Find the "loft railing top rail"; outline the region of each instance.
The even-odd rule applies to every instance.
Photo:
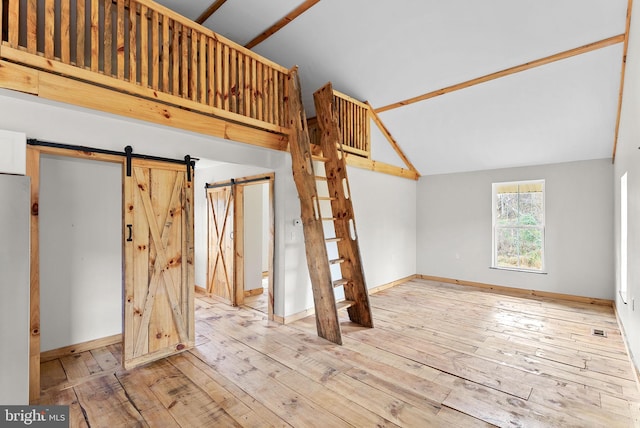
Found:
[[[350,96],[340,92],[334,89],[333,91],[333,95],[339,98],[343,99],[360,107],[364,109],[369,110],[369,105]]]
[[[214,39],[239,51],[241,51],[246,55],[285,74],[289,75],[289,69],[286,68],[266,58],[261,56],[239,44],[187,18],[170,9],[151,0],[135,0],[137,3],[153,9],[158,12],[169,17],[184,26],[186,26],[199,32],[207,35]],[[114,3],[122,2],[126,2],[126,0],[113,0]]]
[[[182,25],[207,36],[246,55],[267,66],[288,76],[290,70],[274,62],[217,33],[212,30],[185,17],[170,9],[151,0],[135,0],[135,3],[142,5],[172,19]],[[14,1],[19,2],[22,8],[23,4],[20,0],[0,0],[0,21],[0,26],[3,32],[8,31],[3,24],[9,13],[9,7],[2,8],[2,4],[7,5]],[[110,0],[114,4],[123,3],[128,6],[131,0]]]

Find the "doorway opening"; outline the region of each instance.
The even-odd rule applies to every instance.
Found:
[[[274,245],[274,173],[270,173],[206,184],[208,219],[208,240],[207,293],[233,306],[245,305],[265,313],[273,321],[274,280],[273,269]]]
[[[47,386],[41,378],[41,369],[45,366],[46,382],[78,382],[91,377],[93,372],[117,370],[122,365],[126,369],[188,349],[194,345],[193,288],[193,207],[192,162],[189,155],[182,161],[137,154],[129,146],[122,152],[30,140],[27,149],[27,174],[31,179],[31,206],[29,380],[29,401],[35,403]],[[68,358],[69,368],[64,367],[64,358]]]
[[[40,278],[40,343],[41,363],[57,360],[64,366],[67,357],[86,348],[113,345],[122,342],[122,313],[123,309],[122,288],[122,240],[119,232],[122,228],[122,165],[117,163],[77,158],[69,156],[42,154],[40,160],[39,234]],[[116,352],[114,357],[104,357],[116,365],[120,364],[119,356]]]

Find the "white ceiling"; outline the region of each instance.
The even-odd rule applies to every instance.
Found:
[[[367,100],[376,108],[624,33],[627,0],[397,0],[322,0],[253,50],[287,67],[299,65],[307,115],[313,115],[312,92],[331,80],[335,89],[362,100]],[[380,117],[411,161],[423,175],[610,157],[612,153],[623,47],[619,44],[407,106],[381,113]],[[228,0],[204,25],[241,44],[247,43],[300,4],[301,0]],[[214,0],[159,0],[163,4],[195,20]],[[376,160],[402,165],[393,151],[385,148],[381,135],[376,134],[372,152]]]

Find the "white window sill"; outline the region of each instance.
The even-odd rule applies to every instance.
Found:
[[[522,269],[512,268],[500,267],[490,266],[489,269],[517,272],[547,275],[547,271],[536,270]]]

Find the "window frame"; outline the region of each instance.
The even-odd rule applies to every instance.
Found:
[[[536,179],[532,180],[522,180],[492,183],[492,259],[491,268],[493,269],[532,273],[546,274],[546,183],[544,179]],[[501,227],[497,225],[497,214],[496,216],[498,188],[504,186],[518,186],[518,196],[521,193],[519,189],[520,185],[530,185],[532,184],[541,184],[542,188],[542,215],[541,224],[535,226],[525,225],[521,226],[515,225],[505,226]],[[542,243],[541,244],[541,265],[540,269],[535,269],[524,267],[510,267],[498,265],[498,231],[505,229],[514,229],[512,228],[523,229],[537,229],[541,230]]]

